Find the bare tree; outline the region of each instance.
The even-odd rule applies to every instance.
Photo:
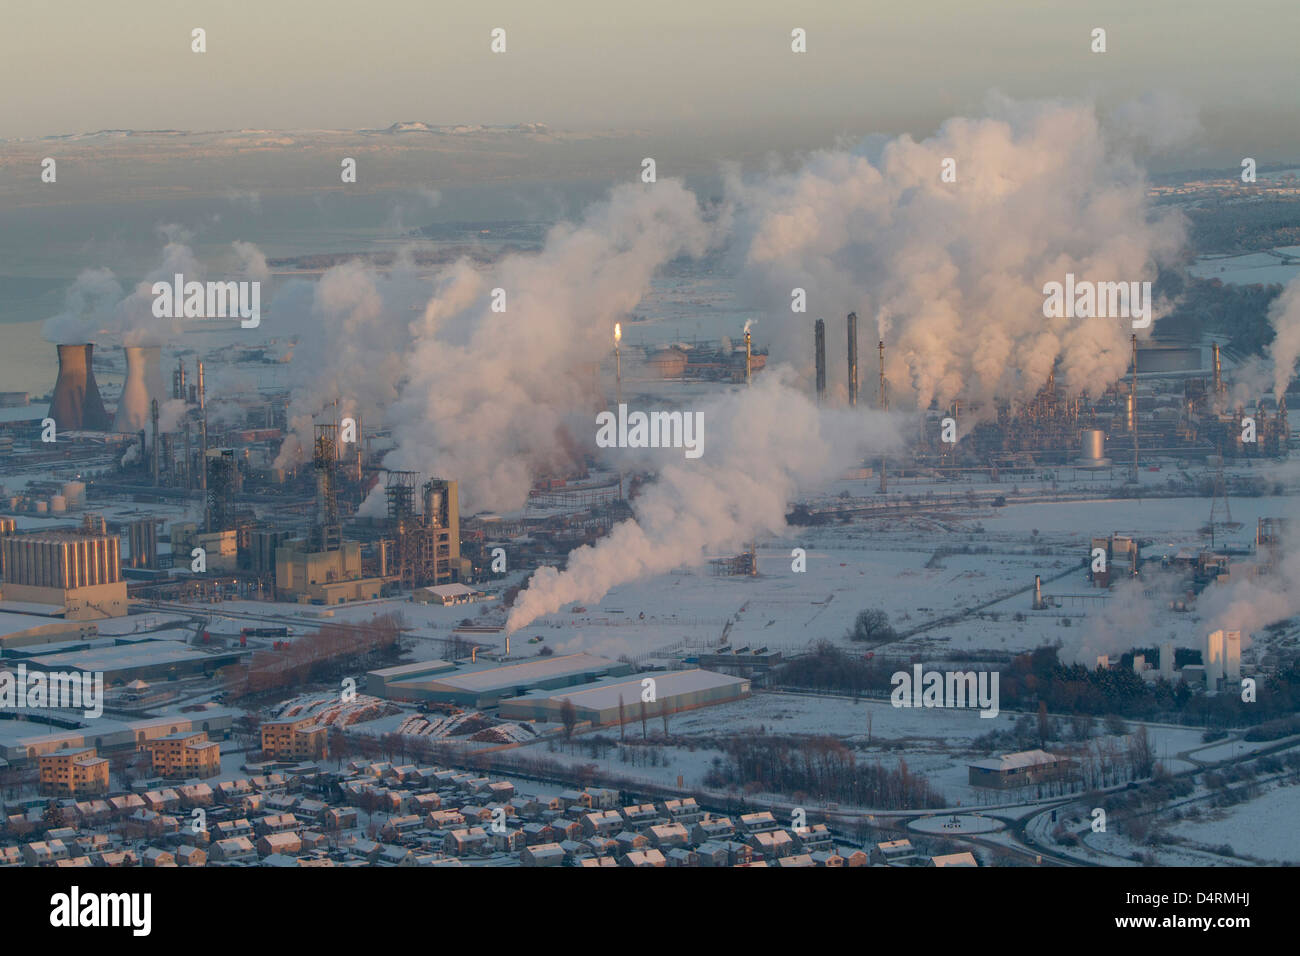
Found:
[[[560,709],[560,716],[564,729],[566,739],[571,739],[577,720],[577,715],[576,708],[570,699],[566,698],[563,702]]]

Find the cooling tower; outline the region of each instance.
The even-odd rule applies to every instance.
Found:
[[[93,345],[89,344],[58,345],[59,369],[49,412],[59,430],[87,430],[106,431],[110,429],[111,423],[102,401],[93,373]]]
[[[126,378],[113,423],[114,431],[126,433],[138,432],[149,426],[151,401],[164,398],[161,370],[161,348],[157,346],[125,347],[126,361]]]

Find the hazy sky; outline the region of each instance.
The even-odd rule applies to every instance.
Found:
[[[1275,159],[1297,153],[1300,5],[1296,0],[1102,0],[842,0],[793,4],[771,0],[509,0],[502,2],[422,0],[8,0],[0,42],[0,139],[113,128],[348,128],[385,126],[397,120],[497,124],[537,121],[572,129],[609,127],[770,137],[775,145],[837,133],[928,131],[943,117],[977,108],[991,88],[1015,96],[1096,96],[1106,102],[1154,91],[1180,93],[1202,108],[1208,146]],[[489,32],[496,26],[507,30],[507,53],[491,54]],[[1108,30],[1108,53],[1089,52],[1092,27]],[[791,53],[790,30],[807,30],[808,53]],[[207,29],[207,53],[190,52],[192,28]]]

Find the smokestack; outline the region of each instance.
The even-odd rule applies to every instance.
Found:
[[[159,407],[157,399],[152,399],[151,404],[152,434],[152,443],[150,451],[152,462],[153,484],[156,488],[159,484],[160,458],[159,431]]]
[[[848,384],[849,403],[850,407],[856,407],[857,403],[858,385],[857,321],[856,313],[850,312],[847,317]]]
[[[888,410],[888,403],[886,387],[885,368],[885,347],[882,339],[878,341],[879,361],[879,385],[878,408],[882,410]]]
[[[206,413],[205,386],[204,364],[200,359],[197,363],[197,397],[200,415],[199,421],[200,437],[200,461],[205,464],[200,469],[200,489],[206,491],[207,487],[207,471],[206,464],[208,447]]]
[[[129,346],[124,349],[126,360],[126,378],[114,418],[113,429],[118,432],[134,432],[142,430],[148,424],[150,413],[150,401],[163,398],[163,388],[161,372],[161,348],[157,346]]]
[[[1223,384],[1221,370],[1221,361],[1219,344],[1217,342],[1212,344],[1213,387],[1216,409],[1223,390]]]
[[[1136,335],[1134,332],[1131,336],[1132,366],[1132,374],[1130,382],[1130,423],[1133,439],[1133,462],[1131,474],[1131,481],[1136,484],[1138,480],[1139,456],[1137,391],[1137,371],[1138,351]]]
[[[49,412],[59,430],[84,430],[107,431],[113,426],[103,403],[93,374],[93,345],[89,344],[58,345],[59,368]]]
[[[752,337],[751,332],[747,325],[744,331],[746,356],[745,359],[745,383],[747,387],[751,384]]]
[[[1033,610],[1041,610],[1043,607],[1041,585],[1041,575],[1035,575]]]
[[[816,390],[818,405],[823,404],[825,396],[826,384],[825,324],[823,319],[818,318],[815,323],[814,338],[816,377]]]

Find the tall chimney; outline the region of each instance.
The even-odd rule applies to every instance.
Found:
[[[816,384],[816,394],[819,405],[824,402],[826,386],[825,324],[823,319],[818,318],[815,323],[814,343],[815,349]]]
[[[747,387],[751,384],[752,339],[748,323],[744,331],[745,341],[745,383]]]
[[[197,396],[199,411],[200,449],[200,461],[203,465],[200,469],[200,489],[206,491],[207,487],[207,470],[206,466],[208,446],[206,412],[204,364],[200,359],[197,363]]]
[[[159,407],[157,399],[152,399],[151,404],[152,434],[152,442],[150,453],[152,464],[153,486],[159,486],[160,459],[159,428]]]
[[[162,349],[158,346],[129,346],[124,349],[126,360],[126,378],[115,415],[113,429],[119,432],[137,432],[148,424],[150,413],[150,401],[164,398],[160,363]]]
[[[1213,384],[1214,398],[1214,404],[1217,410],[1223,391],[1223,384],[1221,370],[1221,360],[1219,343],[1212,343]]]
[[[888,410],[888,401],[886,388],[885,367],[885,347],[882,339],[878,341],[879,361],[879,385],[878,408],[882,410]]]
[[[857,407],[858,383],[857,321],[856,313],[850,312],[847,317],[848,385],[849,407]]]
[[[93,372],[93,345],[89,344],[58,345],[59,368],[49,412],[59,430],[86,430],[107,431],[113,426],[103,404]]]
[[[1131,424],[1133,440],[1133,462],[1131,476],[1133,483],[1138,483],[1139,455],[1138,415],[1137,392],[1137,374],[1138,350],[1136,334],[1132,332],[1131,336],[1132,366],[1132,374],[1130,382],[1130,390]]]

